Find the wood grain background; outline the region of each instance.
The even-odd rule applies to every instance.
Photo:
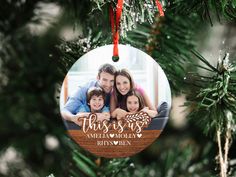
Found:
[[[105,134],[101,131],[95,131],[91,130],[85,134],[82,130],[68,130],[69,135],[82,147],[92,153],[98,156],[102,157],[111,158],[126,157],[131,156],[143,150],[155,141],[156,137],[157,139],[161,133],[161,130],[143,130],[139,133],[143,135],[139,138],[136,133],[135,133],[130,130],[124,130],[123,135],[126,134],[136,134],[135,138],[122,138],[110,137],[109,134],[120,134],[116,132],[118,131],[113,130],[109,130],[108,134],[109,138],[90,138],[89,139],[88,134]],[[112,144],[106,145],[97,145],[97,141],[104,141],[112,143]],[[118,142],[125,142],[129,141],[130,142],[125,145],[113,144]],[[130,143],[131,145],[128,144]]]

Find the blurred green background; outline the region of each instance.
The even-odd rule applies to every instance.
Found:
[[[2,0],[0,4],[0,141],[0,176],[14,177],[19,176],[35,177],[42,176],[127,176],[188,177],[219,176],[219,165],[217,161],[218,148],[214,136],[206,136],[203,132],[202,127],[197,125],[194,120],[185,118],[190,110],[182,106],[193,90],[190,84],[186,82],[189,73],[198,71],[203,74],[205,70],[199,70],[195,65],[200,62],[192,55],[191,50],[198,50],[212,65],[216,66],[219,57],[223,56],[225,52],[230,52],[230,61],[234,62],[236,54],[236,1],[212,1],[196,0],[190,1],[186,0],[162,1],[165,11],[165,17],[159,18],[154,1],[131,0],[126,2],[121,23],[121,38],[120,43],[132,45],[146,52],[156,59],[166,73],[170,83],[173,95],[173,103],[170,119],[161,136],[149,147],[142,152],[130,158],[118,159],[112,159],[98,158],[83,150],[68,137],[59,112],[59,95],[61,85],[66,74],[74,62],[85,53],[99,46],[112,43],[108,11],[110,4],[114,7],[116,1],[110,0],[105,1],[101,0],[73,0],[63,1],[37,0],[33,1],[25,0],[6,1]],[[233,136],[229,153],[229,161],[228,176],[236,176],[236,160],[235,141]]]

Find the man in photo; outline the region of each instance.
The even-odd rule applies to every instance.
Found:
[[[65,120],[73,122],[77,124],[78,124],[78,120],[77,120],[80,116],[81,111],[82,112],[90,112],[90,108],[88,104],[87,103],[87,94],[88,90],[92,87],[98,87],[102,88],[105,93],[105,106],[109,108],[110,106],[110,98],[114,83],[114,76],[116,71],[115,67],[110,64],[105,64],[101,66],[100,67],[98,71],[97,79],[89,82],[84,85],[77,90],[74,95],[70,96],[67,101],[64,107],[61,111],[62,116]],[[109,120],[111,118],[108,116],[104,116],[104,114],[102,113],[96,113],[97,117],[97,121]]]

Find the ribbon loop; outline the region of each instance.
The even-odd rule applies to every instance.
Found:
[[[113,39],[113,45],[114,43],[113,52],[113,58],[112,56],[113,61],[118,61],[119,59],[118,45],[119,43],[119,28],[120,22],[122,11],[123,4],[123,0],[118,0],[116,8],[116,12],[115,21],[114,23],[114,12],[111,6],[110,9],[110,14],[111,24]]]
[[[160,0],[156,0],[156,3],[160,16],[164,16],[164,12],[161,4],[159,1]]]
[[[123,0],[117,0],[117,4],[116,9],[115,8],[116,14],[113,10],[112,6],[110,6],[110,17],[111,25],[113,40],[113,46],[114,44],[113,51],[113,58],[112,56],[113,61],[118,61],[119,59],[118,45],[119,43],[119,34],[120,28],[119,30],[120,25],[120,21],[122,12],[123,4]],[[164,14],[161,3],[160,4],[159,0],[156,0],[156,5],[158,9],[160,16],[164,16]],[[115,17],[114,19],[114,15],[115,13]]]

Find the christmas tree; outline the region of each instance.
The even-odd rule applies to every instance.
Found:
[[[169,81],[173,95],[173,104],[169,121],[163,133],[150,147],[133,157],[108,159],[97,157],[84,150],[72,141],[66,133],[59,111],[59,94],[61,85],[66,74],[74,62],[84,54],[97,47],[112,43],[112,36],[109,18],[109,8],[116,10],[117,0],[43,1],[18,1],[2,1],[0,7],[0,115],[1,146],[0,163],[0,176],[7,176],[89,176],[93,177],[100,176],[164,176],[168,177],[187,176],[236,176],[235,132],[236,128],[236,91],[235,86],[236,80],[235,49],[236,1],[222,1],[186,0],[160,1],[164,10],[164,16],[160,16],[161,12],[157,7],[156,1],[128,0],[124,1],[120,26],[120,43],[132,45],[149,54],[158,62],[166,74]]]

